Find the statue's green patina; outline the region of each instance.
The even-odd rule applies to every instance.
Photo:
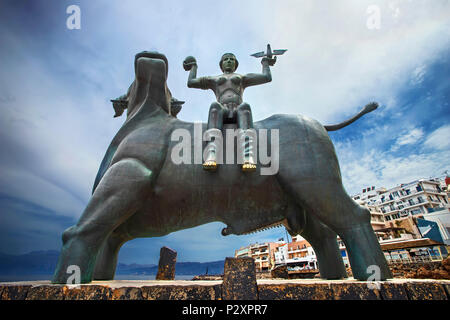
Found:
[[[275,175],[244,174],[238,165],[223,165],[213,174],[202,169],[202,165],[196,164],[175,165],[171,159],[170,152],[176,142],[171,141],[171,132],[182,127],[193,134],[194,124],[176,119],[172,104],[179,105],[172,97],[167,86],[168,63],[165,55],[155,52],[144,52],[135,57],[135,79],[127,94],[120,99],[122,108],[127,107],[127,119],[112,141],[102,162],[94,184],[92,196],[78,223],[63,233],[63,245],[53,280],[54,283],[66,283],[69,276],[66,269],[75,264],[81,269],[81,283],[97,280],[110,280],[114,278],[119,249],[127,241],[141,237],[156,237],[218,220],[228,225],[221,234],[243,234],[282,224],[292,235],[301,234],[313,247],[317,255],[321,277],[329,280],[347,277],[336,239],[337,234],[343,240],[348,251],[353,274],[356,279],[365,280],[372,274],[367,267],[375,264],[380,269],[379,280],[390,278],[391,274],[370,223],[370,213],[351,199],[343,189],[338,161],[326,129],[336,130],[375,108],[376,104],[368,105],[359,115],[340,125],[325,127],[315,120],[299,115],[276,115],[254,123],[254,129],[279,129],[279,172]]]
[[[233,53],[225,53],[220,60],[219,65],[223,73],[222,75],[197,78],[197,64],[195,58],[191,56],[187,57],[183,63],[184,70],[190,70],[187,84],[189,88],[210,89],[216,94],[217,102],[212,103],[210,107],[207,128],[208,130],[213,129],[223,130],[223,123],[236,123],[238,128],[243,130],[241,132],[244,136],[247,130],[253,128],[253,122],[251,109],[248,103],[243,102],[243,93],[245,88],[252,86],[266,83],[272,80],[269,64],[274,65],[276,59],[265,57],[261,60],[262,66],[262,74],[257,74],[253,73],[242,75],[235,73],[238,66],[238,61]],[[254,171],[256,168],[256,162],[254,154],[253,142],[250,135],[243,148],[244,151],[242,169],[244,171]],[[217,147],[216,143],[213,139],[207,146],[207,152],[203,166],[207,170],[215,170],[217,166]]]

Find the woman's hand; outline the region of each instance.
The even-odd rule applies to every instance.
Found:
[[[272,57],[274,58],[263,57],[261,61],[262,64],[265,65],[273,66],[275,64],[276,60],[276,56]]]
[[[193,56],[190,56],[186,57],[183,63],[183,66],[184,70],[188,71],[192,69],[193,66],[197,67],[197,63],[195,58]]]

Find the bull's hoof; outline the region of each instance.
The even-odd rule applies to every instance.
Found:
[[[215,171],[217,168],[217,163],[214,161],[207,161],[203,163],[203,169],[206,170],[211,171]]]
[[[245,162],[242,166],[242,171],[245,172],[252,172],[256,170],[256,164],[254,164],[249,162]]]

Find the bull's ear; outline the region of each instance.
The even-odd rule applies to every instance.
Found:
[[[171,109],[171,115],[175,117],[181,111],[182,107],[182,106],[185,102],[186,101],[181,101],[173,97],[171,99],[171,106],[170,111]]]
[[[122,115],[124,111],[128,106],[128,100],[125,99],[121,97],[119,97],[119,98],[111,100],[110,101],[112,102],[115,113],[114,117],[118,117]]]

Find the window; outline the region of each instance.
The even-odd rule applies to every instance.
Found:
[[[420,196],[417,198],[418,202],[419,203],[423,203],[424,201],[422,197]]]

